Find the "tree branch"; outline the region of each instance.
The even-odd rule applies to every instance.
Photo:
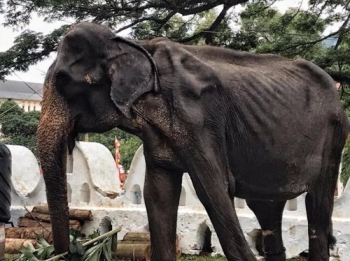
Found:
[[[338,39],[334,48],[336,50],[337,50],[341,43],[343,38],[344,33],[345,35],[346,29],[346,28],[350,20],[350,14],[349,14],[344,22],[338,30],[339,35],[338,38]],[[348,5],[350,1],[348,1],[347,5]]]
[[[229,6],[232,6],[247,2],[249,1],[247,0],[220,0],[201,6],[188,9],[179,9],[178,12],[179,13],[184,16],[198,13],[206,11],[222,4],[225,4]]]
[[[335,81],[340,82],[343,84],[350,84],[350,72],[342,72],[329,69],[324,69]]]
[[[218,15],[216,19],[209,28],[208,31],[210,32],[206,32],[204,33],[205,41],[206,44],[209,45],[212,43],[213,43],[213,33],[217,28],[226,16],[227,12],[232,6],[226,5],[224,5],[224,7],[220,14]]]
[[[311,45],[311,46],[323,41],[324,40],[336,35],[339,33],[339,30],[335,32],[333,32],[325,36],[313,41],[305,42],[301,42],[288,46],[285,48],[281,49],[277,49],[273,50],[278,52],[285,51],[292,49],[294,49],[298,47],[303,46]]]

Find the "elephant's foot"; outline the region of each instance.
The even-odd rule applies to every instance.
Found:
[[[286,261],[286,255],[284,250],[278,253],[266,253],[265,256],[265,261]]]

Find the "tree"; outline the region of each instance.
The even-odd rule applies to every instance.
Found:
[[[287,10],[284,14],[272,7],[277,0],[262,0],[258,1],[238,0],[212,0],[208,1],[190,0],[181,1],[155,0],[144,1],[140,0],[108,0],[104,1],[88,0],[15,0],[8,0],[5,6],[0,0],[0,11],[6,17],[5,25],[14,28],[18,28],[29,23],[31,16],[34,12],[44,17],[46,21],[69,20],[73,22],[90,21],[101,23],[110,26],[116,33],[132,28],[131,37],[139,40],[162,36],[187,44],[203,44],[223,46],[239,50],[263,53],[276,53],[291,58],[305,58],[314,62],[329,73],[334,79],[340,83],[340,94],[345,110],[350,117],[350,60],[348,56],[350,49],[350,0],[308,0],[309,6],[306,11],[300,7]],[[28,30],[24,31],[17,37],[13,46],[7,51],[0,54],[0,80],[15,70],[27,70],[29,65],[34,64],[46,57],[57,48],[57,44],[70,25],[65,25],[46,35]],[[244,7],[238,15],[232,11],[237,4]]]
[[[127,133],[118,129],[114,129],[103,134],[99,134],[93,133],[89,134],[89,141],[93,142],[97,142],[102,144],[108,148],[115,157],[115,150],[114,143],[116,137],[120,143],[120,162],[124,169],[125,170],[129,170],[133,157],[136,151],[140,146],[142,144],[141,140],[137,137],[133,135]],[[82,136],[80,139],[83,140]]]
[[[350,116],[350,61],[347,56],[350,51],[350,43],[349,28],[348,24],[350,17],[349,1],[310,1],[311,8],[307,10],[295,9],[289,9],[283,15],[275,9],[261,3],[249,5],[241,14],[241,21],[242,25],[239,35],[249,40],[244,48],[247,50],[262,53],[276,53],[291,58],[305,58],[312,61],[328,72],[333,78],[341,84],[339,89],[340,97],[347,115]],[[350,142],[348,138],[343,153],[341,175],[341,181],[346,184],[350,175]],[[328,34],[324,34],[327,25],[331,22],[338,22],[342,21],[341,25],[336,33],[332,32]],[[336,12],[329,9],[338,7],[342,4],[346,10],[345,14]],[[231,47],[237,46],[237,43],[234,41],[230,43]],[[327,10],[328,15],[321,15]]]
[[[1,2],[0,11],[5,17],[5,26],[9,26],[17,29],[29,23],[34,12],[44,17],[46,21],[53,21],[68,20],[73,22],[86,21],[91,21],[105,24],[115,29],[116,34],[131,27],[139,39],[146,39],[161,35],[183,43],[197,43],[201,41],[206,44],[227,46],[245,50],[252,48],[257,48],[263,52],[274,52],[285,54],[289,57],[297,56],[312,57],[310,52],[317,45],[325,40],[335,39],[335,45],[322,58],[317,60],[317,64],[328,71],[334,79],[344,84],[350,84],[350,75],[344,64],[345,60],[339,61],[339,57],[345,58],[343,54],[348,52],[348,43],[350,13],[349,0],[309,0],[309,7],[307,11],[297,8],[282,15],[272,10],[271,5],[278,0],[262,0],[258,1],[238,0],[217,0],[205,1],[193,0],[179,1],[155,0],[145,1],[139,0],[107,1],[85,0],[47,0],[43,1],[31,0],[6,1],[6,5]],[[15,70],[27,70],[29,65],[34,64],[48,56],[51,52],[56,50],[58,41],[70,25],[65,25],[46,35],[30,30],[26,30],[17,37],[13,46],[7,51],[0,54],[0,80]],[[244,5],[246,10],[242,12],[241,17],[243,30],[234,31],[229,27],[235,23],[236,18],[232,13],[233,7],[240,4]],[[209,14],[211,15],[202,26],[195,26],[198,20]],[[275,45],[271,45],[270,33],[281,38]],[[325,33],[325,25],[335,25],[331,32]],[[251,27],[248,22],[255,19],[255,23]],[[289,34],[284,34],[286,29]]]
[[[37,150],[36,143],[36,132],[39,120],[39,112],[24,112],[15,102],[11,101],[6,101],[1,104],[0,109],[0,118],[1,130],[3,137],[3,141],[7,144],[17,145],[21,145],[26,147],[36,154]]]
[[[343,151],[342,164],[341,172],[340,177],[341,181],[344,185],[344,187],[347,183],[350,177],[350,135],[347,140]]]
[[[179,22],[178,27],[179,32],[183,31],[186,27],[187,20],[181,20],[179,15],[187,17],[195,17],[199,14],[217,7],[222,8],[219,14],[212,24],[182,41],[187,42],[200,37],[205,37],[206,43],[211,44],[210,38],[212,34],[207,31],[215,31],[226,16],[229,10],[234,6],[249,1],[247,0],[213,0],[209,1],[199,0],[174,1],[160,0],[152,0],[148,1],[138,0],[124,0],[120,1],[114,0],[103,1],[89,0],[40,0],[20,0],[12,1],[8,0],[6,4],[0,4],[0,12],[5,16],[5,20],[4,26],[9,26],[17,29],[29,24],[32,14],[36,13],[50,22],[65,20],[69,20],[74,22],[89,21],[105,24],[116,29],[116,33],[123,31],[145,21],[150,21],[157,26],[157,30],[162,30],[166,31],[170,24],[176,20]],[[27,70],[29,66],[45,58],[53,51],[57,50],[57,45],[62,36],[70,25],[65,25],[46,35],[31,30],[27,30],[21,33],[16,39],[14,45],[7,51],[0,54],[0,79],[3,79],[13,71],[19,70],[23,71]],[[182,36],[180,32],[174,35],[175,40]],[[144,37],[151,38],[155,32],[151,32]]]
[[[4,101],[0,107],[0,120],[2,136],[2,142],[7,144],[24,146],[31,150],[36,155],[37,151],[36,136],[37,127],[39,122],[40,113],[35,111],[29,112],[25,112],[14,101]],[[124,169],[128,171],[135,152],[142,143],[139,138],[118,129],[114,129],[103,134],[89,134],[89,141],[94,142],[98,142],[107,147],[115,157],[115,151],[114,142],[116,137],[120,143],[120,150],[121,158],[120,162]],[[84,136],[80,134],[80,140],[84,140]]]

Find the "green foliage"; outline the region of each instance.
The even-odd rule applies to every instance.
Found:
[[[138,24],[134,27],[131,34],[133,38],[140,40],[146,40],[157,37],[166,37],[175,40],[179,41],[184,38],[188,36],[189,25],[185,23],[184,19],[178,15],[174,15],[165,26],[161,26],[157,23],[153,21],[145,21]]]
[[[13,117],[19,116],[23,114],[23,109],[18,106],[17,103],[16,103],[12,101],[4,101],[0,106],[0,120],[1,122],[8,119],[9,120]]]
[[[131,162],[135,153],[138,148],[142,143],[140,139],[135,136],[118,129],[113,129],[113,130],[106,132],[102,134],[97,134],[95,133],[89,134],[89,141],[94,142],[98,142],[102,144],[108,148],[115,157],[115,149],[114,142],[116,137],[120,143],[120,148],[119,146],[120,153],[121,159],[120,157],[120,162],[124,169],[125,170],[129,170]]]
[[[122,165],[125,170],[129,170],[133,158],[136,151],[140,146],[142,144],[141,140],[137,137],[136,136],[132,136],[128,139],[124,139],[120,140],[120,145],[121,163]]]
[[[99,231],[97,230],[87,237],[84,237],[79,231],[73,230],[70,231],[70,242],[69,251],[67,255],[67,260],[74,261],[112,261],[116,248],[116,235],[120,230],[122,228],[118,228],[106,234],[101,236]],[[38,238],[38,243],[35,248],[30,242],[20,250],[21,254],[13,259],[13,261],[36,261],[49,259],[52,260],[51,258],[55,258],[54,253],[54,247],[42,238]],[[58,258],[54,259],[58,261]]]
[[[61,38],[64,32],[68,26],[64,25],[45,36],[41,33],[39,33],[29,30],[23,31],[20,35],[16,37],[14,44],[10,49],[5,52],[0,52],[0,80],[11,73],[13,71],[24,71],[28,70],[29,66],[37,63],[47,57],[48,57],[51,52],[56,50],[58,42]]]
[[[293,8],[287,10],[284,14],[262,2],[247,5],[245,10],[241,14],[241,25],[240,36],[246,35],[250,40],[251,51],[262,53],[277,53],[287,57],[294,58],[298,56],[306,58],[312,58],[320,44],[319,40],[325,28],[325,21],[310,10],[304,10]]]
[[[187,20],[192,20],[192,18],[184,19],[180,16],[200,16],[202,13],[224,5],[225,7],[216,20],[209,26],[210,30],[215,31],[218,26],[225,17],[229,9],[238,4],[246,2],[249,0],[242,0],[228,1],[224,0],[208,1],[201,0],[181,1],[177,0],[173,1],[153,0],[149,1],[138,0],[130,1],[124,1],[64,0],[47,0],[43,1],[33,0],[19,0],[15,1],[8,1],[4,6],[0,1],[0,13],[2,13],[5,19],[4,26],[20,29],[29,24],[34,12],[45,19],[44,20],[48,22],[62,21],[72,21],[72,24],[76,22],[87,21],[101,23],[115,28],[119,32],[137,25],[136,34],[138,34],[140,39],[147,39],[157,36],[165,36],[177,40],[187,37],[191,40],[201,37],[204,35],[209,39],[207,34],[191,34],[191,30]],[[47,35],[31,31],[24,31],[17,37],[13,46],[7,51],[0,54],[0,80],[12,72],[17,70],[24,71],[28,69],[28,66],[36,63],[42,59],[48,56],[50,52],[55,51],[58,43],[69,23]]]
[[[349,179],[350,175],[350,136],[349,136],[346,142],[343,152],[342,162],[342,166],[341,170],[340,179],[344,186],[344,188]]]
[[[3,135],[3,140],[8,144],[17,145],[21,145],[26,147],[36,154],[37,150],[36,145],[36,132],[39,120],[40,112],[24,112],[15,102],[11,101],[6,101],[1,104],[0,109],[0,117],[1,131]]]
[[[24,112],[14,101],[4,101],[0,107],[0,118],[1,130],[3,134],[3,140],[8,144],[25,146],[29,149],[36,155],[37,151],[36,136],[37,127],[39,122],[40,112]],[[120,148],[119,148],[121,156],[120,162],[124,169],[124,170],[128,170],[135,152],[142,143],[140,139],[135,136],[118,129],[114,129],[102,134],[96,134],[94,133],[89,135],[89,141],[101,143],[109,149],[114,157],[115,155],[114,139],[117,138],[120,143]],[[83,136],[79,139],[84,140]]]
[[[283,14],[271,7],[276,0],[264,0],[256,1],[240,0],[228,1],[224,0],[208,1],[193,0],[189,1],[166,1],[160,0],[144,1],[140,0],[130,1],[96,1],[92,0],[74,1],[61,0],[31,1],[20,0],[16,1],[7,1],[6,5],[0,4],[0,11],[5,17],[4,25],[18,29],[28,25],[34,12],[51,22],[64,20],[73,22],[90,21],[106,24],[119,32],[132,27],[132,37],[139,39],[148,39],[158,36],[164,36],[177,41],[194,44],[205,44],[225,46],[241,50],[278,53],[292,58],[300,56],[314,61],[328,72],[346,88],[350,81],[349,63],[348,59],[349,47],[350,15],[347,0],[310,0],[307,11],[300,8],[289,9]],[[0,80],[15,70],[27,70],[29,65],[36,63],[56,50],[58,42],[69,25],[67,24],[47,35],[28,30],[23,32],[17,37],[13,46],[7,51],[0,54]],[[333,39],[337,44],[324,52],[323,41]],[[240,4],[245,7],[240,14],[233,13],[233,7]],[[326,32],[326,26],[334,25],[331,32]],[[241,28],[233,30],[232,26],[237,26]]]

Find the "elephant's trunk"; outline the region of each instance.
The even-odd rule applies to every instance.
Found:
[[[55,251],[58,254],[68,251],[69,245],[69,227],[68,212],[67,189],[66,172],[67,150],[67,137],[71,128],[69,121],[69,114],[66,102],[63,98],[57,91],[54,85],[50,81],[46,81],[45,86],[44,95],[42,103],[42,111],[39,125],[37,133],[38,147],[40,162],[46,187],[47,200],[50,213]]]

